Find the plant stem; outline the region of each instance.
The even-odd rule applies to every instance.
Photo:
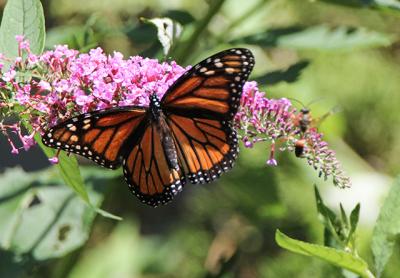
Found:
[[[213,0],[210,4],[208,11],[204,18],[199,21],[188,41],[183,44],[181,48],[177,49],[174,59],[179,62],[177,63],[184,64],[188,60],[188,56],[192,53],[197,43],[199,38],[206,29],[209,23],[212,19],[218,12],[222,6],[225,0]]]

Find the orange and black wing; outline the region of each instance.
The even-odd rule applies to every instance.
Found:
[[[171,169],[167,160],[166,150],[163,148],[161,134],[154,123],[148,122],[141,137],[131,146],[133,146],[123,159],[123,170],[125,178],[130,188],[133,192],[142,202],[155,207],[161,204],[164,204],[172,200],[173,196],[182,190],[186,180],[181,168],[177,169]]]
[[[254,58],[252,54],[248,49],[237,48],[223,51],[208,58],[196,65],[180,77],[167,91],[161,101],[162,108],[165,113],[171,113],[181,115],[187,117],[196,117],[212,119],[226,120],[230,121],[236,113],[239,106],[243,86],[247,79],[254,65]]]
[[[43,136],[42,141],[46,146],[81,155],[105,167],[113,169],[120,166],[123,155],[130,146],[126,143],[135,141],[135,137],[139,137],[143,131],[146,117],[146,110],[139,107],[121,107],[119,108],[107,109],[79,115],[79,116],[69,119],[49,129]]]
[[[239,49],[230,49],[216,54],[199,63],[177,80],[166,93],[161,102],[162,107],[173,135],[179,158],[185,173],[191,183],[202,183],[209,182],[215,179],[223,172],[227,171],[232,167],[238,152],[237,134],[232,127],[232,120],[238,109],[243,86],[247,79],[254,65],[254,57],[248,49],[237,48]]]
[[[203,183],[207,183],[218,178],[222,173],[227,171],[232,168],[238,152],[237,136],[236,133],[228,123],[223,121],[198,118],[191,118],[175,115],[171,115],[168,119],[168,123],[171,129],[174,139],[179,159],[186,176],[190,182],[194,184]]]

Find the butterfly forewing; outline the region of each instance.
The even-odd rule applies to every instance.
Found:
[[[254,57],[248,49],[238,48],[223,51],[208,58],[196,65],[176,81],[168,90],[161,101],[163,109],[168,112],[185,116],[195,116],[205,118],[231,120],[236,113],[240,102],[240,98],[243,86],[247,79],[254,65]]]
[[[64,150],[69,152],[78,154],[86,157],[105,167],[113,169],[120,165],[124,150],[125,144],[128,138],[132,138],[132,134],[136,133],[142,124],[146,111],[145,109],[138,107],[123,107],[119,108],[95,111],[97,112],[83,114],[68,120],[57,125],[44,134],[42,141],[46,146]]]

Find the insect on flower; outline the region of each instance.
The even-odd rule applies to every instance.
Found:
[[[302,157],[304,153],[304,149],[306,145],[306,139],[304,138],[304,134],[308,129],[312,121],[311,115],[310,114],[310,110],[307,108],[303,107],[300,111],[300,113],[295,116],[294,121],[293,121],[295,126],[299,128],[301,133],[302,138],[295,141],[295,153],[296,157]]]
[[[122,165],[125,178],[132,192],[144,203],[155,206],[169,202],[176,194],[180,192],[187,181],[194,184],[207,183],[216,179],[223,173],[232,168],[238,152],[238,143],[236,131],[232,128],[232,122],[239,106],[243,87],[254,65],[254,57],[248,49],[237,48],[223,51],[208,58],[196,65],[186,72],[171,85],[160,101],[155,93],[151,95],[149,107],[133,106],[116,107],[83,114],[64,121],[45,132],[42,140],[45,145],[84,156],[107,168],[114,169]]]
[[[309,127],[309,126],[312,121],[311,115],[310,114],[310,110],[307,108],[303,108],[299,111],[301,112],[296,116],[294,123],[296,127],[297,125],[300,129],[302,133],[306,132]]]
[[[308,107],[314,102],[312,102],[305,106],[299,101],[295,100],[304,106],[300,109],[300,113],[294,115],[293,124],[300,129],[301,134],[301,138],[295,141],[295,153],[296,157],[303,157],[305,148],[307,144],[306,132],[311,128],[316,129],[314,128],[323,121],[330,115],[337,112],[338,108],[336,107],[332,109],[319,118],[314,119],[311,115],[311,111]]]
[[[306,140],[302,138],[302,139],[297,140],[295,143],[295,153],[296,157],[302,157],[304,153],[304,149],[306,144]]]

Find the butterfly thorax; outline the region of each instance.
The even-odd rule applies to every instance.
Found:
[[[162,111],[161,107],[160,102],[156,94],[152,94],[150,97],[150,106],[149,108],[151,121],[154,123],[158,133],[159,133],[164,152],[167,159],[167,162],[170,169],[179,170],[178,157],[176,149],[174,139],[173,141],[172,133],[166,121],[166,118]]]
[[[156,121],[160,118],[161,111],[161,107],[160,102],[156,94],[154,92],[150,97],[150,104],[149,108],[151,115],[151,120]]]

